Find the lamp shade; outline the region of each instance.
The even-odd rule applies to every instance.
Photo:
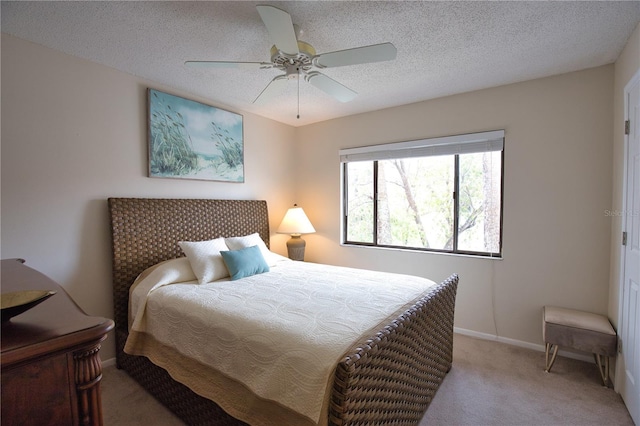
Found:
[[[307,234],[316,232],[314,228],[301,207],[294,206],[288,210],[283,219],[276,232],[286,234]]]

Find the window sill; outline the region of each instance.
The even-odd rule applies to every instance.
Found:
[[[468,253],[457,253],[445,252],[407,248],[391,247],[366,245],[347,243],[340,243],[340,246],[350,248],[358,248],[402,252],[421,253],[431,255],[439,255],[461,257],[473,258],[477,259],[496,260],[500,261],[503,260],[503,255],[498,256],[484,255]]]

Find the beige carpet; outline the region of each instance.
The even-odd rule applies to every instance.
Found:
[[[454,341],[454,364],[419,425],[634,425],[620,396],[611,389],[603,387],[595,364],[562,357],[558,357],[551,373],[544,373],[544,353],[503,344],[456,335]],[[183,425],[183,423],[150,396],[120,369],[110,366],[104,368],[102,387],[104,426],[162,426]]]

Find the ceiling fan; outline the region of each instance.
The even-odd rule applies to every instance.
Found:
[[[289,80],[303,79],[341,102],[348,102],[357,96],[356,92],[318,71],[319,69],[385,61],[396,59],[396,47],[391,43],[384,43],[319,54],[315,50],[309,43],[299,40],[297,28],[292,22],[290,14],[285,11],[270,5],[258,5],[257,9],[273,43],[271,50],[271,62],[190,61],[186,61],[185,65],[192,67],[211,68],[280,69],[284,74],[276,76],[257,97],[252,103],[257,104],[264,104],[281,93]]]

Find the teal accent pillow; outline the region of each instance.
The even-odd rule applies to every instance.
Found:
[[[246,277],[263,273],[269,271],[269,267],[264,258],[258,246],[252,246],[238,250],[222,251],[220,253],[228,270],[232,280],[237,280]]]

